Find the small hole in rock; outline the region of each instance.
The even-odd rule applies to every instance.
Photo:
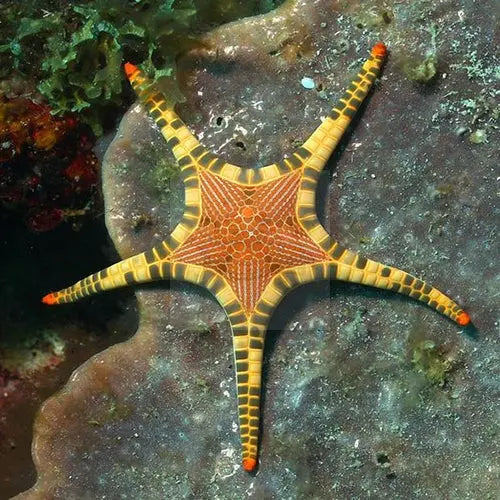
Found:
[[[235,146],[243,150],[244,151],[246,151],[246,147],[244,143],[241,141],[237,141],[236,143],[235,141]]]
[[[392,13],[388,11],[384,11],[382,14],[382,17],[383,19],[386,24],[390,24],[391,23],[393,19],[393,15]]]
[[[357,23],[356,26],[357,28],[362,29],[364,28],[364,25],[361,23]]]
[[[392,480],[396,478],[396,474],[394,472],[390,472],[386,474],[386,478]]]
[[[316,87],[316,89],[319,93],[320,92],[323,90],[323,85],[322,83],[318,83]]]
[[[221,126],[222,125],[224,120],[222,116],[221,118],[220,116],[216,118],[216,124],[217,126]]]
[[[376,459],[378,464],[383,465],[385,465],[390,464],[390,460],[387,454],[383,453],[377,453]]]

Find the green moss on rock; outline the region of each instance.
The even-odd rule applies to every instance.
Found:
[[[417,58],[408,60],[403,66],[403,70],[408,79],[422,84],[426,84],[432,81],[435,77],[437,73],[437,58],[435,54],[432,54],[422,59]]]
[[[487,132],[483,129],[477,129],[471,133],[469,137],[469,141],[473,144],[482,144],[488,142]]]
[[[155,180],[155,184],[158,190],[163,194],[169,193],[171,189],[171,185],[172,181],[178,179],[180,173],[179,168],[176,163],[172,162],[167,159],[160,159],[157,164],[154,174]]]
[[[126,2],[119,0],[95,0],[79,4],[48,2],[43,11],[35,2],[16,2],[9,0],[0,7],[0,40],[7,41],[0,45],[0,68],[14,68],[28,80],[37,82],[39,92],[46,98],[54,113],[74,112],[80,114],[80,119],[90,124],[97,135],[101,135],[105,126],[110,124],[110,117],[115,117],[120,107],[131,97],[122,70],[123,63],[127,60],[139,65],[155,80],[166,76],[175,82],[174,63],[177,56],[197,43],[197,34],[214,25],[272,9],[281,2],[273,0],[244,2],[213,0],[137,0]],[[10,72],[0,71],[0,79],[10,77]]]
[[[413,351],[412,362],[416,370],[424,374],[427,380],[432,383],[441,387],[445,384],[446,378],[452,367],[452,362],[448,357],[442,346],[438,346],[431,340],[426,339],[416,343],[413,347]]]

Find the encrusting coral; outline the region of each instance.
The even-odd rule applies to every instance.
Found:
[[[82,126],[74,116],[68,115],[57,117],[52,114],[49,107],[26,98],[20,98],[0,99],[0,204],[9,211],[19,215],[32,231],[46,231],[54,228],[66,219],[73,221],[80,219],[82,215],[94,215],[98,209],[98,161],[92,150],[94,143],[94,136],[87,126]]]

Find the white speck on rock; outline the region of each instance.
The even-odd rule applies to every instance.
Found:
[[[301,85],[305,88],[310,90],[315,88],[315,83],[313,79],[309,77],[303,77],[301,81]]]
[[[237,132],[241,133],[243,136],[247,136],[248,132],[248,130],[240,125],[236,125],[234,130]]]

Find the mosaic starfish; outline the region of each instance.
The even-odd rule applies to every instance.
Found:
[[[126,63],[125,71],[134,89],[163,134],[178,161],[185,184],[185,210],[182,219],[167,239],[150,250],[126,259],[84,279],[72,286],[44,297],[43,302],[49,305],[72,302],[91,294],[131,284],[170,279],[183,280],[203,286],[213,293],[226,312],[232,328],[238,400],[240,434],[242,444],[243,468],[251,472],[257,466],[260,409],[261,375],[265,334],[270,316],[283,297],[294,287],[317,280],[339,280],[364,284],[405,294],[426,303],[462,326],[469,324],[471,318],[455,302],[432,286],[399,269],[376,262],[346,249],[332,239],[318,221],[315,211],[315,192],[320,173],[378,75],[386,55],[385,44],[377,43],[356,77],[328,116],[302,146],[281,161],[258,169],[243,168],[227,163],[204,148],[167,103],[164,97],[136,66]]]

